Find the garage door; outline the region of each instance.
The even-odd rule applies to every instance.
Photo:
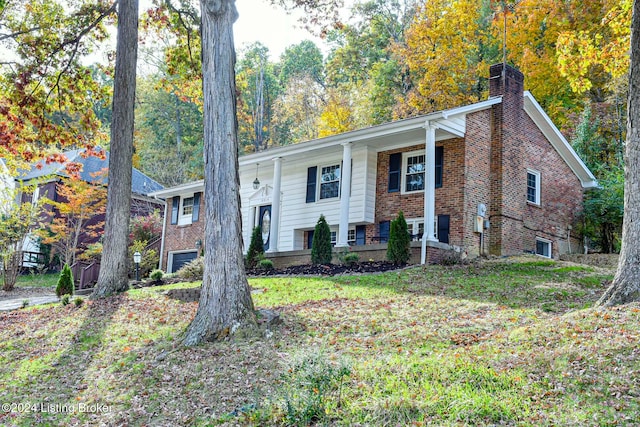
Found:
[[[193,252],[178,253],[172,254],[171,274],[178,271],[183,265],[196,258],[197,254],[197,250]]]

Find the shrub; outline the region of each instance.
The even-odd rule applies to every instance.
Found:
[[[75,298],[74,298],[73,302],[76,307],[79,307],[83,305],[84,301],[82,298],[78,297],[77,297]]]
[[[61,272],[57,283],[56,290],[56,296],[60,297],[65,294],[72,295],[74,292],[74,286],[71,269],[68,264],[65,264]]]
[[[163,271],[159,269],[156,269],[152,271],[149,276],[153,281],[158,282],[162,280],[164,275],[164,273]]]
[[[133,254],[138,251],[142,256],[142,258],[139,267],[139,273],[141,278],[146,276],[159,265],[159,256],[156,249],[147,249],[148,241],[140,241],[136,240],[128,249],[128,260],[130,263],[130,277],[135,277],[136,264],[133,261]]]
[[[300,355],[293,363],[284,379],[285,388],[281,402],[285,425],[320,425],[327,420],[327,411],[328,403],[335,398],[339,398],[344,378],[350,376],[352,370],[342,361],[337,363],[330,361],[322,352],[308,355]]]
[[[258,262],[258,264],[259,268],[265,270],[270,270],[274,268],[274,265],[272,261],[268,259],[263,259]]]
[[[349,253],[344,256],[344,263],[349,266],[354,265],[352,264],[357,264],[359,260],[359,255],[356,253]]]
[[[337,253],[336,252],[336,256],[341,263],[347,266],[350,266],[357,263],[359,260],[359,256],[357,253],[349,252],[351,251],[345,249]]]
[[[254,268],[260,261],[264,255],[264,243],[262,237],[262,230],[260,226],[256,226],[253,230],[250,243],[245,260],[247,268]]]
[[[68,305],[70,302],[70,295],[68,294],[66,294],[61,297],[61,304],[64,306]]]
[[[398,216],[390,223],[390,232],[387,247],[387,252],[386,256],[388,260],[396,264],[403,264],[407,263],[411,255],[410,248],[410,236],[407,228],[407,224],[402,211],[399,211]]]
[[[137,241],[145,241],[150,242],[160,237],[162,232],[162,218],[157,210],[152,213],[145,216],[136,216],[130,219],[130,230],[129,239],[130,243]]]
[[[187,263],[181,268],[176,273],[179,278],[184,280],[191,281],[195,281],[202,280],[204,272],[204,257],[199,257]]]
[[[328,225],[323,215],[321,215],[315,227],[313,238],[311,254],[311,260],[312,264],[330,264],[332,259],[331,233]]]

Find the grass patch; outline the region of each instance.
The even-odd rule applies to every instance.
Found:
[[[0,425],[199,425],[434,425],[445,426],[480,425],[550,426],[561,425],[634,425],[640,413],[637,373],[640,365],[640,303],[607,310],[588,308],[598,299],[611,276],[597,269],[534,259],[502,260],[459,266],[431,266],[373,275],[304,278],[292,277],[250,279],[256,306],[278,309],[285,323],[269,338],[223,342],[185,349],[180,345],[181,335],[195,314],[197,303],[182,303],[161,295],[167,289],[200,286],[195,283],[134,290],[119,296],[67,306],[56,305],[0,314],[0,400],[4,402],[49,403],[78,408],[78,403],[103,405],[101,412],[0,412]]]
[[[23,287],[55,287],[57,283],[59,277],[59,273],[37,274],[31,273],[33,274],[25,274],[17,276],[16,286]]]

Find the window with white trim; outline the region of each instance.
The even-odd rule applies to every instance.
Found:
[[[347,243],[351,243],[356,241],[356,232],[355,228],[350,228],[348,229],[347,238]],[[330,232],[331,238],[331,244],[334,245],[337,243],[337,235],[338,231],[332,231]]]
[[[181,215],[185,216],[189,215],[189,216],[193,214],[194,199],[193,197],[189,197],[187,198],[183,198],[182,201]]]
[[[194,197],[180,198],[180,206],[179,211],[180,213],[178,221],[178,225],[186,225],[192,223],[192,218],[194,206]]]
[[[536,238],[536,254],[547,258],[552,258],[552,242],[548,240],[540,238]]]
[[[536,171],[528,169],[527,172],[527,201],[533,204],[540,205],[540,173]]]
[[[407,153],[403,155],[403,166],[402,168],[403,172],[402,176],[403,182],[403,192],[406,193],[418,191],[423,191],[425,187],[425,177],[426,157],[423,150],[422,152],[417,152]]]
[[[425,230],[424,226],[425,222],[424,223],[424,218],[416,218],[412,219],[406,219],[408,231],[412,236],[413,240],[422,240]],[[438,218],[439,217],[435,216],[434,221],[434,233],[436,240],[438,237]]]
[[[340,164],[335,165],[327,166],[321,168],[320,181],[320,190],[319,199],[323,199],[334,198],[339,197],[340,183]]]

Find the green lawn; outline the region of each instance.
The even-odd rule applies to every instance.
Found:
[[[267,337],[182,348],[179,337],[195,314],[197,303],[180,303],[161,295],[166,287],[142,289],[77,307],[71,305],[28,309],[0,315],[0,384],[0,401],[31,406],[26,410],[0,413],[0,425],[224,425],[436,425],[440,426],[489,425],[547,426],[636,425],[640,419],[640,303],[607,310],[592,308],[612,273],[594,268],[543,261],[533,257],[451,267],[431,266],[381,274],[324,278],[252,278],[255,306],[279,310],[285,324]],[[37,411],[41,404],[66,405],[67,411]]]
[[[18,276],[16,286],[23,287],[55,287],[57,283],[59,277],[59,273],[52,273],[50,274],[26,274]]]

